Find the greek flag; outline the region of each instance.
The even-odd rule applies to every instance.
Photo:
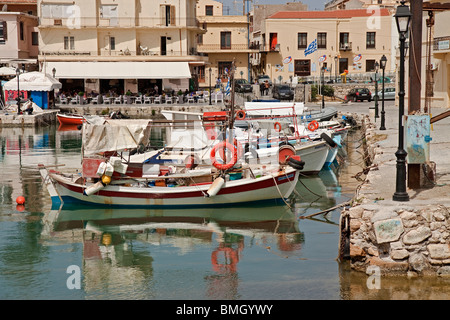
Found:
[[[225,90],[225,94],[226,96],[230,95],[231,92],[230,79],[229,77],[228,80]]]
[[[308,45],[307,50],[306,48],[304,52],[305,56],[306,56],[313,53],[313,52],[317,51],[317,39],[316,39]]]

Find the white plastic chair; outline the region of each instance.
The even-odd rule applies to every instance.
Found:
[[[200,103],[205,103],[205,97],[203,96],[198,96],[197,102]]]
[[[144,96],[144,100],[143,103],[146,104],[151,104],[152,101],[150,96]]]
[[[165,102],[167,103],[165,104],[172,104],[173,102],[172,98],[173,100],[173,97],[171,96],[166,96]]]
[[[186,102],[191,103],[195,103],[195,100],[193,96],[189,96],[188,99],[188,101]]]
[[[117,97],[114,99],[114,104],[121,104],[122,102],[122,96],[121,95]]]
[[[160,95],[154,99],[154,103],[157,104],[155,103],[161,104],[162,96]]]
[[[91,100],[92,104],[99,104],[99,96],[95,96],[97,97],[93,97]]]
[[[79,104],[79,97],[78,95],[76,96],[70,100],[70,104]]]
[[[103,96],[103,103],[106,104],[110,104],[110,102],[111,102],[109,97]]]
[[[60,103],[63,104],[68,104],[69,103],[67,98],[65,96],[64,98],[60,98]]]
[[[224,100],[223,93],[221,92],[217,92],[215,95],[215,103],[217,104],[218,101],[221,101],[223,104]]]
[[[143,96],[141,95],[139,96],[135,99],[135,104],[143,104]]]

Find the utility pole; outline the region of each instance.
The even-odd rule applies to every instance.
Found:
[[[421,70],[422,48],[422,40],[423,0],[410,1],[410,8],[412,16],[411,19],[411,28],[409,42],[409,79],[408,102],[408,114],[413,114],[421,111]],[[408,187],[412,189],[416,189],[420,188],[420,164],[408,164]]]

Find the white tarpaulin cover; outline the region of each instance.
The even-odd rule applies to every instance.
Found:
[[[57,79],[63,79],[190,79],[191,75],[188,62],[47,62],[47,70],[51,70],[55,67]]]
[[[127,149],[137,148],[140,144],[147,145],[150,137],[150,132],[151,128],[149,124],[151,120],[124,120],[106,120],[101,124],[95,123],[97,124],[84,123],[83,128],[83,148],[85,156],[91,156],[102,152],[113,151],[124,151]]]
[[[16,75],[16,69],[9,67],[1,67],[0,70],[0,76],[9,76]]]
[[[60,82],[48,74],[40,72],[28,72],[19,75],[19,89],[26,91],[51,91],[55,89],[59,89],[63,86]],[[6,90],[17,90],[17,77],[16,77],[5,83],[4,88]]]

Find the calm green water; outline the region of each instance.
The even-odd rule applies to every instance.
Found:
[[[165,210],[126,210],[79,207],[69,210],[52,210],[49,195],[44,188],[36,165],[64,165],[63,170],[74,170],[80,167],[81,136],[79,131],[58,131],[53,127],[39,129],[2,129],[0,137],[0,166],[2,173],[0,180],[0,299],[265,299],[278,300],[305,299],[449,299],[448,283],[441,279],[431,281],[400,279],[383,280],[379,290],[368,289],[366,275],[349,271],[347,265],[337,262],[339,210],[311,219],[298,219],[303,215],[307,215],[332,207],[349,199],[357,182],[348,177],[358,171],[358,161],[348,162],[338,171],[324,171],[319,176],[300,179],[296,189],[297,193],[290,199],[290,206],[256,206],[221,209]],[[24,207],[16,206],[16,199],[19,195],[27,198]],[[153,139],[157,140],[162,137],[157,132]]]

